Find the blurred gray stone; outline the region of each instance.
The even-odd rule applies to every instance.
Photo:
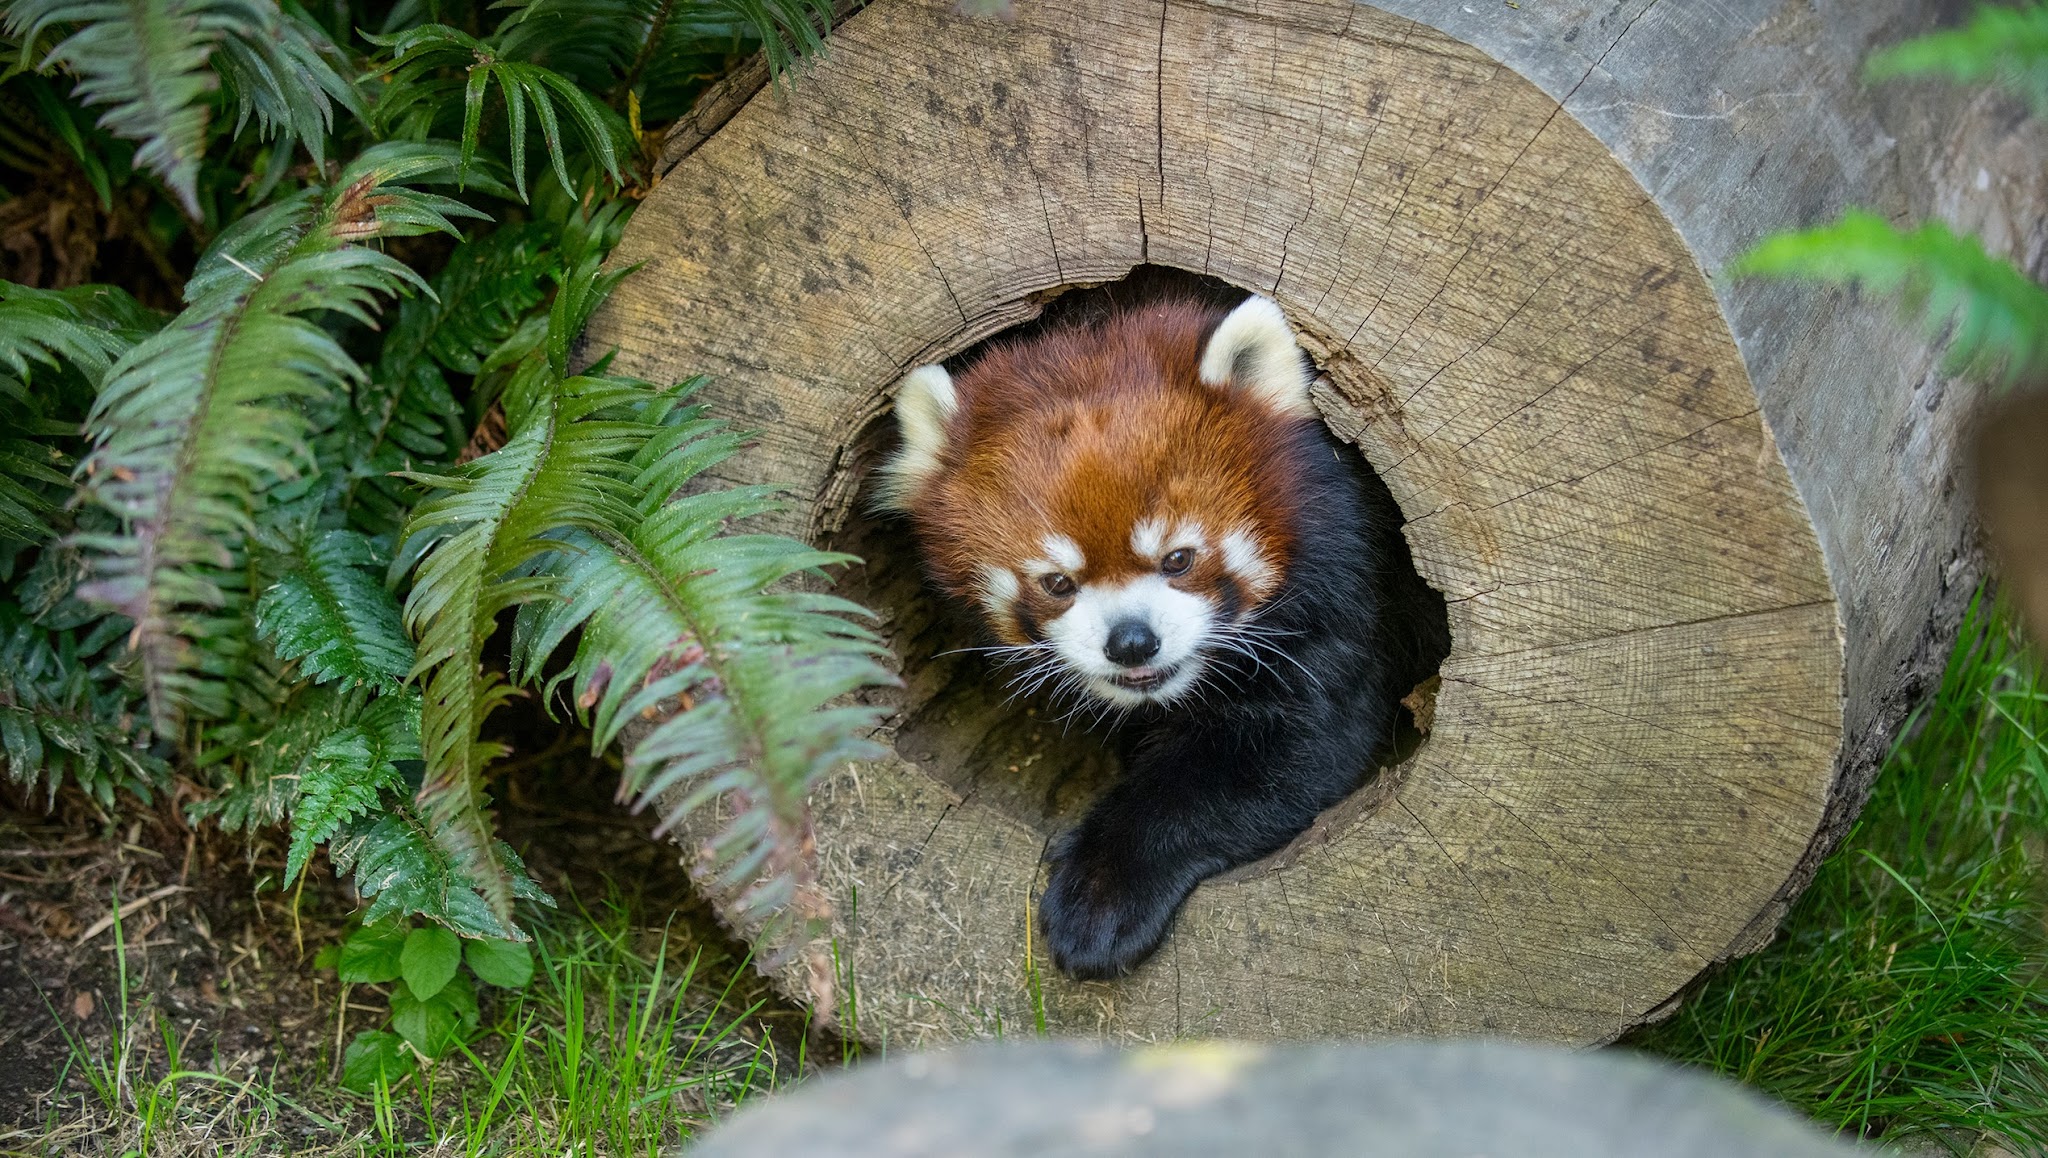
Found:
[[[692,1158],[812,1155],[940,1156],[1139,1155],[1376,1155],[1429,1158],[1840,1158],[1873,1152],[1834,1138],[1765,1099],[1721,1078],[1621,1052],[1585,1053],[1495,1041],[1273,1047],[1217,1042],[1120,1051],[1079,1043],[1033,1041],[973,1046],[870,1063],[747,1107],[691,1150]]]

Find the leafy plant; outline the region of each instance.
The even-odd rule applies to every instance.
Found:
[[[2033,282],[2009,262],[1990,256],[1976,238],[1958,235],[1941,222],[1928,222],[1908,232],[1869,212],[1851,211],[1831,225],[1770,236],[1730,268],[1736,274],[1794,277],[1837,283],[1857,282],[1880,292],[1897,294],[1906,313],[1917,316],[1932,338],[1947,330],[1950,364],[1957,369],[1999,375],[2008,380],[2048,368],[2048,290]]]
[[[335,969],[345,985],[389,985],[390,1030],[364,1030],[354,1037],[343,1056],[342,1083],[347,1089],[368,1093],[380,1085],[395,1085],[423,1059],[432,1062],[472,1041],[481,1023],[475,982],[509,990],[523,989],[533,978],[533,955],[526,944],[489,939],[464,939],[440,926],[384,922],[363,924],[317,963]]]
[[[1935,75],[1962,82],[1988,82],[1997,84],[2029,102],[2036,114],[2048,115],[2048,6],[2035,1],[2012,7],[1984,5],[1966,26],[1916,38],[1874,55],[1866,64],[1866,74],[1873,79]]]
[[[1939,221],[1907,230],[1865,210],[1852,210],[1830,225],[1773,234],[1730,266],[1730,273],[1861,284],[1899,298],[1902,309],[1934,337],[1947,333],[1950,368],[1995,377],[2007,382],[2048,371],[2048,292],[2008,261],[1989,255],[1976,238],[1958,235]],[[1866,65],[1872,79],[1935,75],[1966,81],[1995,80],[2031,102],[2036,113],[2048,113],[2048,5],[2032,2],[2016,7],[1983,7],[1967,27],[1922,36],[1875,55]]]
[[[123,790],[145,798],[182,774],[207,791],[188,811],[231,828],[286,827],[288,885],[326,858],[364,897],[364,931],[404,929],[408,950],[389,978],[393,1037],[364,1041],[439,1057],[477,1026],[472,978],[505,987],[530,973],[518,904],[549,902],[494,830],[488,799],[501,744],[489,737],[489,714],[515,695],[596,724],[598,747],[620,743],[620,722],[656,706],[676,713],[627,756],[628,791],[731,799],[737,818],[714,850],[721,881],[765,917],[798,892],[806,790],[839,760],[864,752],[872,711],[835,705],[842,694],[890,678],[856,608],[813,591],[840,558],[729,525],[773,504],[764,491],[681,493],[743,442],[672,387],[570,366],[571,343],[619,276],[600,268],[644,186],[648,110],[676,116],[701,84],[757,48],[778,68],[819,45],[829,10],[816,0],[549,0],[301,7],[285,0],[0,0],[12,71],[0,80],[0,102],[20,117],[0,134],[1,214],[51,203],[148,256],[143,266],[108,266],[92,249],[57,253],[59,278],[93,269],[174,310],[168,320],[114,285],[0,285],[0,745],[12,780],[47,793],[74,782],[111,807]],[[661,638],[626,631],[617,608],[638,600]],[[370,975],[365,940],[343,971]],[[513,656],[492,641],[516,617]]]
[[[79,78],[72,97],[86,106],[112,105],[99,123],[119,136],[142,143],[135,160],[161,178],[188,214],[198,216],[197,179],[211,110],[207,95],[225,86],[232,94],[241,123],[254,116],[263,134],[303,144],[319,165],[336,104],[359,116],[363,110],[352,85],[336,67],[344,58],[315,24],[266,0],[12,0],[5,15],[8,34],[20,38],[20,64],[46,72],[60,67]],[[42,35],[53,27],[71,30],[44,55],[38,55]]]

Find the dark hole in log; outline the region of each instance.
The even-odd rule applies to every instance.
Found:
[[[895,751],[957,794],[983,803],[1049,837],[1076,822],[1118,769],[1121,735],[1090,706],[1052,701],[1043,694],[1012,696],[1005,672],[973,650],[983,644],[972,608],[951,606],[926,584],[908,520],[872,516],[872,474],[863,484],[853,514],[829,545],[866,561],[841,575],[836,591],[883,614],[883,633],[901,661],[905,688],[895,693]],[[1216,279],[1163,267],[1142,266],[1116,282],[1047,292],[1040,316],[966,349],[945,363],[955,372],[973,361],[989,344],[1025,338],[1052,327],[1093,320],[1113,310],[1169,296],[1191,297],[1229,308],[1248,296],[1246,291]],[[1426,718],[1435,698],[1433,678],[1401,707],[1394,746],[1352,799],[1332,810],[1331,820],[1363,811],[1354,805],[1382,801],[1388,786],[1380,772],[1409,760],[1425,740],[1415,709]],[[863,432],[845,461],[871,465],[885,459],[895,440],[893,417],[886,415]],[[1397,509],[1380,478],[1368,467],[1365,476],[1387,510]],[[1391,563],[1412,575],[1415,570],[1404,541]],[[1432,673],[1445,657],[1435,653],[1426,664]],[[1444,615],[1440,595],[1430,613]]]

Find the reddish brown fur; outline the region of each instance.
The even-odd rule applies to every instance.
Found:
[[[1196,372],[1205,341],[1222,314],[1192,303],[1170,302],[1116,315],[1099,328],[1068,329],[994,348],[954,380],[961,406],[949,423],[938,470],[915,495],[911,510],[936,580],[955,595],[978,596],[982,565],[1014,569],[1040,555],[1047,534],[1065,534],[1077,542],[1087,561],[1075,582],[1118,581],[1157,570],[1159,560],[1138,558],[1131,546],[1132,528],[1147,518],[1201,523],[1210,547],[1175,585],[1191,592],[1211,593],[1226,577],[1219,540],[1231,529],[1250,533],[1277,577],[1289,563],[1295,496],[1287,451],[1301,418],[1283,416],[1240,391],[1202,385]],[[1021,613],[1040,620],[1059,615],[1062,605],[1021,574]],[[1240,583],[1247,609],[1271,593],[1272,583],[1255,591]],[[1019,623],[997,622],[997,633],[1011,642],[1023,641]]]

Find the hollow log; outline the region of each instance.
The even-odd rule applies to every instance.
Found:
[[[1863,86],[1861,57],[1952,14],[1907,1],[1461,5],[1408,0],[1019,0],[1009,20],[967,18],[942,0],[877,0],[842,22],[825,57],[789,84],[723,94],[672,141],[669,171],[634,218],[613,262],[641,264],[591,326],[587,347],[652,380],[710,374],[709,403],[759,435],[719,481],[789,483],[794,501],[773,527],[863,555],[840,588],[875,607],[904,667],[881,738],[892,755],[845,768],[813,796],[820,876],[831,903],[844,1027],[867,1038],[905,1044],[1033,1027],[1118,1038],[1485,1032],[1589,1044],[1656,1016],[1709,964],[1759,948],[1850,821],[1975,572],[1954,447],[1974,395],[1892,319],[1843,293],[1713,275],[1762,234],[1861,204],[1903,216],[1939,211],[2003,249],[2041,253],[2040,137],[2004,100],[1933,85]],[[1274,296],[1319,364],[1315,402],[1334,432],[1360,449],[1399,501],[1416,567],[1447,600],[1454,637],[1425,741],[1280,854],[1199,888],[1158,956],[1119,982],[1071,983],[1043,968],[1030,940],[1041,850],[1113,769],[1108,755],[954,649],[969,637],[923,588],[906,530],[865,513],[866,476],[887,447],[890,391],[908,366],[955,356],[1062,299],[1158,266]],[[793,965],[781,981],[801,996],[815,978]],[[707,811],[681,834],[692,841],[721,820]]]

